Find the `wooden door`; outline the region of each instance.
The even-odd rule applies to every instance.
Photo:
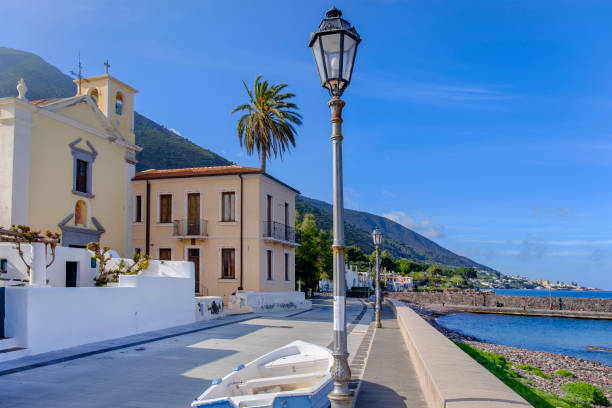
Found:
[[[187,235],[196,236],[201,235],[200,214],[200,193],[188,193],[188,203],[187,230]]]
[[[195,290],[195,294],[200,292],[200,274],[199,270],[200,262],[200,250],[197,248],[188,249],[188,261],[194,263]]]
[[[77,285],[77,262],[66,261],[66,287],[76,287]]]

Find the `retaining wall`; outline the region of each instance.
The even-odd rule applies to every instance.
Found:
[[[387,299],[394,310],[409,353],[414,364],[418,379],[429,408],[509,408],[530,407],[532,406],[425,321],[409,307],[394,299]]]
[[[385,293],[385,296],[420,304],[439,304],[444,303],[450,305],[482,306],[489,307],[504,307],[532,309],[577,311],[603,312],[612,313],[612,299],[552,297],[504,296],[481,292],[417,292]]]
[[[33,287],[5,287],[6,299],[5,336],[16,339],[17,346],[27,348],[27,354],[36,354],[129,335],[191,323],[195,321],[193,293],[193,266],[189,263],[183,263],[191,267],[188,277],[171,277],[132,275],[119,277],[119,285],[115,287],[41,288]],[[6,354],[0,360],[10,359],[10,353]]]

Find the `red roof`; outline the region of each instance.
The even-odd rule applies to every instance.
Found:
[[[28,102],[33,105],[38,105],[51,100],[56,98],[52,98],[52,97],[50,98],[46,98],[32,101]]]
[[[263,173],[261,169],[236,165],[232,165],[228,166],[222,166],[200,167],[177,169],[172,169],[160,170],[152,169],[139,172],[135,175],[134,180],[158,179],[173,178],[179,178],[205,176],[235,175],[238,174],[252,174]]]
[[[264,172],[259,168],[246,167],[237,165],[231,165],[229,166],[192,167],[194,168],[172,169],[161,170],[151,169],[136,173],[134,180],[166,179],[171,178],[184,178],[195,177],[218,176],[228,175],[249,174],[260,174],[300,194],[300,191],[292,187],[270,175]]]

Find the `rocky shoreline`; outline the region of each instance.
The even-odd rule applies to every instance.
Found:
[[[612,400],[612,366],[560,354],[530,350],[484,342],[476,338],[446,329],[437,323],[436,318],[447,313],[406,302],[410,307],[435,328],[451,340],[462,342],[486,352],[499,354],[514,364],[527,364],[538,368],[551,377],[551,379],[546,379],[516,368],[512,368],[531,381],[530,386],[539,388],[547,392],[562,395],[561,386],[569,382],[582,381],[590,383],[600,388],[611,402]],[[553,374],[560,369],[565,369],[574,374],[576,378],[567,378]]]

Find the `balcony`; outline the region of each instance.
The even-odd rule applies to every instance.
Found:
[[[197,220],[175,220],[173,223],[173,236],[181,238],[202,238],[207,236],[207,221],[203,219]]]
[[[263,232],[264,230],[263,236],[268,240],[292,244],[295,245],[299,245],[299,235],[295,229],[291,227],[284,224],[272,221],[264,221],[263,226],[264,227]]]

